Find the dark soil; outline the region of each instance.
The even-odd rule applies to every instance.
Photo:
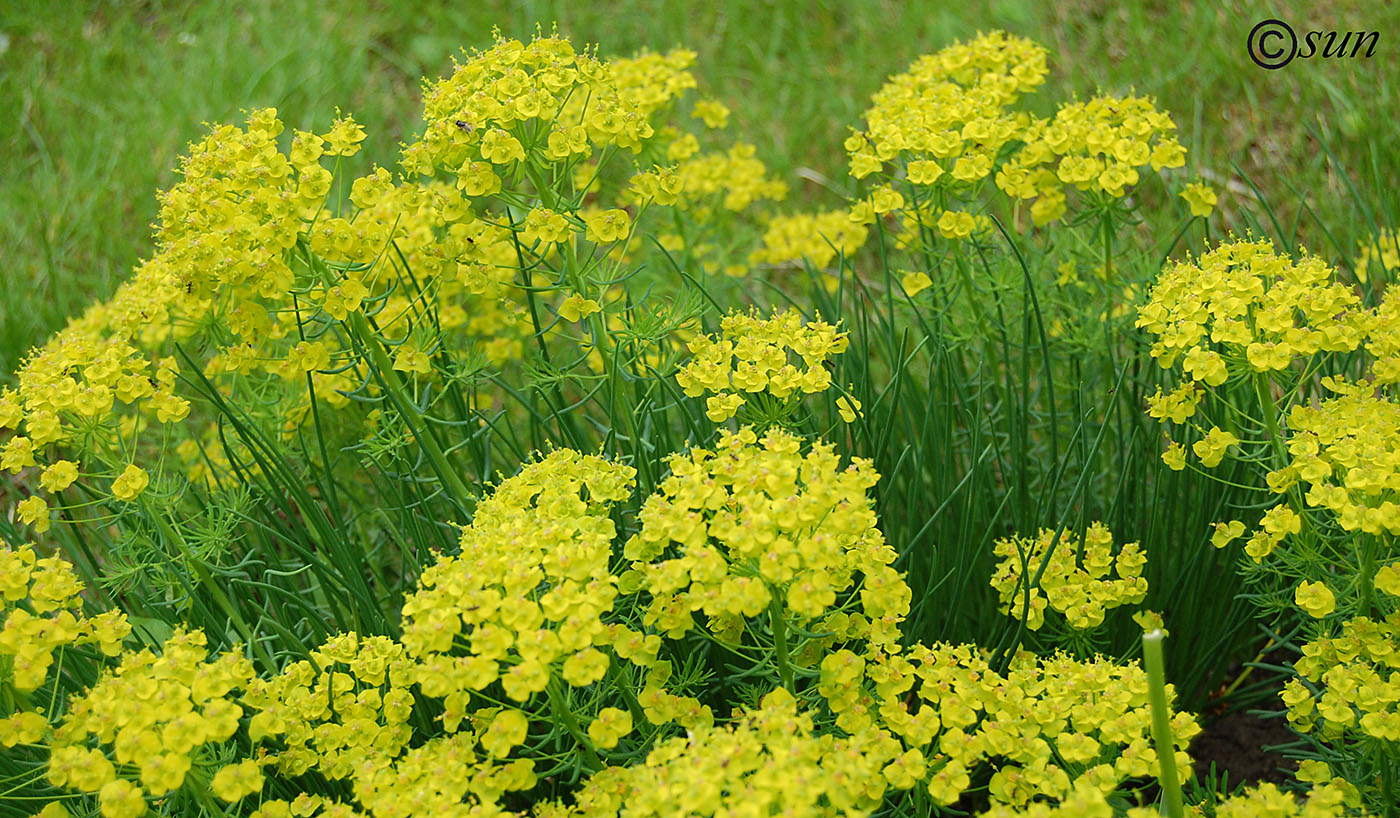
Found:
[[[1247,711],[1236,711],[1206,722],[1202,731],[1193,741],[1188,751],[1194,760],[1198,778],[1205,778],[1213,762],[1218,775],[1232,790],[1237,784],[1265,782],[1283,783],[1291,779],[1297,764],[1276,752],[1262,750],[1265,746],[1285,744],[1297,739],[1282,717],[1263,717]]]

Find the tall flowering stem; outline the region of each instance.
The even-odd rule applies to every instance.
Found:
[[[1162,644],[1165,633],[1159,628],[1143,634],[1143,659],[1149,682],[1149,698],[1153,719],[1153,736],[1159,763],[1159,778],[1163,801],[1161,812],[1170,818],[1183,818],[1184,814],[1181,789],[1177,773],[1165,684],[1165,679]]]

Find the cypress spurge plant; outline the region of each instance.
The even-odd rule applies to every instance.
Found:
[[[1147,98],[1099,95],[1036,118],[1020,105],[1045,79],[1047,52],[1030,40],[995,32],[926,56],[889,81],[845,140],[852,196],[814,214],[780,211],[785,189],[748,146],[725,137],[726,106],[696,95],[688,50],[609,60],[554,35],[496,42],[423,87],[423,121],[390,169],[364,160],[365,128],[340,111],[326,132],[285,131],[276,111],[262,108],[192,144],[162,205],[154,252],[122,287],[29,355],[0,399],[0,463],[24,486],[0,553],[0,739],[5,814],[329,816],[787,814],[1142,814],[1147,800],[1191,778],[1190,740],[1201,729],[1187,709],[1253,634],[1219,626],[1219,603],[1241,589],[1209,523],[1279,493],[1258,529],[1301,583],[1293,603],[1317,620],[1286,695],[1293,724],[1318,730],[1319,756],[1379,778],[1349,791],[1315,763],[1305,815],[1332,815],[1392,793],[1389,699],[1364,700],[1359,720],[1337,700],[1380,674],[1394,576],[1385,551],[1387,471],[1359,457],[1354,429],[1388,410],[1353,379],[1325,381],[1341,398],[1309,411],[1313,352],[1394,357],[1382,342],[1386,307],[1367,313],[1306,265],[1248,250],[1252,280],[1285,282],[1260,308],[1182,291],[1177,267],[1162,275],[1134,333],[1133,310],[1165,255],[1208,214],[1209,190],[1171,177],[1186,155],[1171,118]],[[1137,665],[1135,625],[1167,619],[1182,634],[1213,635],[1218,650],[1179,666],[1183,695]],[[1147,412],[1183,424],[1199,410],[1222,418],[1157,459]],[[1158,245],[1142,246],[1147,201],[1190,209]],[[1183,363],[1187,384],[1163,393],[1152,359]],[[1325,630],[1343,614],[1369,665]],[[1177,474],[1185,444],[1214,474]],[[1298,304],[1318,326],[1290,326],[1279,304]],[[1315,719],[1298,691],[1324,687]],[[1199,310],[1223,312],[1209,341]],[[1329,550],[1356,533],[1355,560]],[[1285,796],[1261,788],[1240,809]]]

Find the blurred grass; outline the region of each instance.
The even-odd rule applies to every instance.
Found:
[[[0,223],[0,246],[6,266],[0,277],[0,373],[9,374],[26,350],[111,289],[149,249],[156,190],[172,182],[172,166],[206,122],[235,120],[242,109],[276,105],[290,127],[325,128],[339,105],[367,126],[370,155],[390,163],[394,145],[417,127],[418,80],[447,72],[458,48],[488,45],[493,27],[519,38],[553,22],[577,44],[597,42],[605,55],[684,46],[695,50],[702,92],[722,98],[734,111],[731,129],[794,184],[796,205],[846,186],[841,141],[881,82],[916,57],[980,30],[1004,27],[1050,46],[1052,75],[1034,105],[1049,114],[1056,101],[1104,90],[1150,94],[1175,115],[1191,155],[1187,171],[1204,173],[1222,192],[1223,222],[1238,227],[1265,220],[1246,179],[1259,185],[1283,225],[1304,214],[1299,232],[1318,251],[1332,231],[1339,246],[1351,248],[1367,228],[1345,181],[1313,137],[1323,136],[1365,198],[1385,195],[1375,168],[1393,168],[1397,157],[1396,47],[1387,33],[1400,30],[1400,7],[1358,2],[1315,3],[1294,26],[1381,31],[1376,57],[1369,60],[1299,60],[1277,72],[1252,65],[1243,47],[1247,31],[1266,14],[1244,2],[1198,3],[984,0],[953,6],[888,1],[856,3],[762,0],[709,4],[626,1],[600,5],[558,2],[372,3],[251,0],[238,3],[39,2],[0,0]],[[1369,204],[1378,214],[1395,211],[1378,197]],[[1329,231],[1313,227],[1309,207]]]

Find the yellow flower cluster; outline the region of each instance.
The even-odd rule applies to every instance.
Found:
[[[680,207],[703,221],[716,205],[728,211],[740,211],[761,200],[780,201],[787,196],[787,184],[771,177],[765,164],[755,157],[756,149],[752,144],[736,143],[723,153],[706,153],[686,159],[677,165],[676,172],[681,188]]]
[[[618,593],[616,577],[609,573],[609,559],[616,530],[608,508],[630,495],[634,469],[568,450],[558,450],[506,480],[478,506],[471,524],[462,530],[459,555],[442,557],[419,576],[418,589],[404,600],[402,643],[417,664],[416,677],[423,694],[445,700],[444,722],[451,731],[466,714],[469,696],[498,681],[508,697],[520,703],[545,689],[554,675],[571,685],[584,686],[601,679],[609,667],[609,656],[599,649],[628,638],[603,622]],[[653,640],[625,654],[639,663],[654,661],[657,644]]]
[[[1003,166],[996,176],[997,186],[1011,198],[1036,199],[1031,209],[1033,221],[1040,226],[1061,217],[1066,211],[1066,193],[1069,188],[1118,198],[1139,181],[1139,168],[1150,166],[1153,171],[1185,164],[1185,150],[1174,137],[1175,125],[1168,115],[1157,110],[1151,100],[1134,96],[1124,97],[1098,96],[1088,101],[1062,104],[1053,119],[1033,121],[1020,136],[1024,144]]]
[[[1400,384],[1400,288],[1387,288],[1380,305],[1373,311],[1369,336],[1366,341],[1366,349],[1371,358],[1371,374],[1374,381],[1383,385]]]
[[[899,746],[890,737],[874,734],[840,738],[816,733],[811,715],[800,710],[793,696],[781,688],[765,696],[758,708],[744,713],[728,726],[703,727],[657,744],[644,761],[625,768],[609,768],[587,780],[571,805],[547,804],[534,813],[542,818],[637,818],[673,816],[681,803],[691,816],[780,815],[808,818],[869,815],[885,793],[884,760]]]
[[[0,656],[9,658],[9,679],[0,677],[0,685],[10,684],[20,692],[34,691],[43,685],[53,664],[55,651],[71,645],[96,644],[105,656],[116,656],[131,628],[125,616],[115,611],[88,617],[81,613],[83,585],[68,562],[56,556],[40,558],[30,545],[15,547],[0,541],[0,632]],[[0,743],[13,744],[0,737]]]
[[[1053,552],[1048,551],[1056,533],[1051,529],[1042,529],[1037,537],[1002,539],[994,544],[994,553],[1001,559],[990,583],[999,595],[1001,612],[1026,621],[1027,628],[1037,630],[1043,625],[1046,606],[1064,615],[1072,629],[1085,630],[1102,624],[1107,611],[1123,605],[1138,604],[1145,598],[1149,586],[1142,573],[1147,557],[1137,543],[1124,544],[1115,556],[1111,532],[1100,522],[1089,524],[1081,541],[1068,531],[1062,535]],[[1026,585],[1040,573],[1039,583],[1027,592]]]
[[[1335,739],[1352,730],[1388,743],[1400,742],[1400,690],[1396,675],[1400,668],[1400,613],[1392,613],[1380,621],[1364,616],[1345,621],[1338,636],[1323,636],[1304,644],[1301,657],[1294,662],[1298,676],[1288,681],[1279,696],[1288,709],[1287,719],[1296,729],[1306,732],[1317,730],[1324,739]]]
[[[826,390],[832,384],[827,366],[832,357],[846,351],[848,335],[820,319],[804,323],[801,312],[794,308],[781,313],[775,311],[769,319],[759,318],[756,310],[748,313],[731,312],[722,319],[720,336],[699,335],[687,346],[694,357],[680,368],[675,378],[687,396],[694,398],[707,394],[707,416],[717,424],[735,416],[751,397],[760,394],[769,396],[790,410],[798,393],[812,394]]]
[[[1312,786],[1305,800],[1283,791],[1270,781],[1217,800],[1212,814],[1216,818],[1340,818],[1354,814],[1348,807],[1356,806],[1355,787],[1340,779]],[[999,804],[980,814],[978,818],[1114,818],[1119,815],[1104,793],[1091,786],[1077,786],[1070,797],[1055,805],[1039,801],[1020,808]],[[1157,807],[1129,807],[1121,816],[1125,818],[1156,818],[1163,813]],[[1200,818],[1207,814],[1197,805],[1187,805],[1185,815]]]
[[[1369,394],[1371,390],[1365,387],[1311,406],[1295,405],[1288,417],[1289,434],[1286,444],[1291,460],[1289,465],[1268,474],[1268,484],[1279,493],[1300,482],[1308,487],[1303,499],[1309,507],[1329,510],[1343,530],[1371,534],[1400,534],[1400,452],[1400,404]]]
[[[407,746],[413,734],[407,723],[413,703],[412,692],[414,662],[407,658],[402,646],[384,637],[361,637],[353,632],[334,636],[311,654],[311,659],[293,662],[271,679],[256,679],[248,684],[241,702],[254,712],[249,724],[249,737],[255,744],[277,738],[283,746],[266,756],[283,773],[297,776],[313,768],[332,780],[350,777],[361,760],[371,757],[394,757]]]
[[[825,269],[839,256],[847,259],[863,246],[868,236],[868,227],[852,219],[850,211],[836,210],[812,213],[798,213],[775,216],[768,221],[762,239],[762,246],[752,251],[749,257],[750,263],[775,265],[800,264],[805,260],[818,269]],[[833,289],[837,279],[829,277],[825,282]]]
[[[882,171],[884,165],[904,155],[909,182],[919,185],[933,184],[947,172],[950,178],[967,184],[988,176],[1001,147],[1020,136],[1029,119],[1025,114],[1009,114],[1005,108],[1044,82],[1047,50],[1032,41],[994,31],[918,59],[905,72],[890,78],[872,98],[872,106],[865,114],[866,128],[851,135],[845,142],[853,177],[860,178]]]
[[[1082,662],[1060,655],[1044,658],[1020,652],[1004,676],[993,671],[974,646],[939,644],[863,657],[845,649],[830,653],[821,663],[818,689],[838,717],[837,725],[851,734],[877,726],[901,738],[908,749],[912,782],[921,782],[937,804],[954,804],[968,788],[981,767],[994,768],[986,788],[994,803],[1022,806],[1037,798],[1070,799],[1078,782],[1110,795],[1122,780],[1155,774],[1158,761],[1151,740],[1151,714],[1146,673],[1137,665],[1121,667],[1104,660]],[[1172,719],[1176,758],[1183,781],[1190,777],[1190,759],[1184,749],[1200,730],[1188,713],[1176,713]]]
[[[374,756],[357,765],[354,781],[355,800],[374,818],[411,818],[417,816],[469,815],[481,817],[515,815],[499,809],[497,802],[504,793],[526,791],[536,786],[537,780],[531,761],[521,758],[501,764],[472,746],[475,740],[471,733],[463,732],[433,739],[404,753],[402,757],[392,761],[382,756]],[[278,818],[303,815],[292,804],[290,812]],[[328,809],[325,814],[336,814]]]
[[[222,654],[210,662],[203,632],[178,629],[164,643],[159,657],[148,649],[124,655],[116,670],[103,674],[89,690],[71,700],[61,725],[55,728],[47,776],[54,785],[98,794],[105,817],[138,816],[146,811],[145,797],[159,798],[183,787],[198,748],[228,741],[237,731],[244,712],[233,692],[247,687],[253,677],[252,663],[237,653]],[[262,788],[261,773],[255,770],[243,786],[221,781],[232,802]],[[135,770],[139,784],[118,776],[113,760],[125,770]]]
[[[1223,384],[1233,373],[1277,371],[1318,352],[1351,352],[1366,338],[1369,324],[1357,295],[1334,280],[1334,271],[1321,258],[1304,254],[1298,261],[1275,253],[1271,242],[1235,240],[1222,244],[1194,260],[1169,264],[1152,288],[1147,303],[1140,307],[1136,325],[1156,337],[1150,352],[1165,369],[1180,361],[1188,379],[1213,387]]]
[[[348,219],[322,212],[334,175],[321,165],[322,157],[349,153],[361,131],[344,117],[324,136],[298,131],[287,153],[276,142],[283,127],[272,108],[252,112],[245,127],[221,126],[192,147],[181,165],[181,181],[163,194],[156,252],[108,301],[97,304],[27,358],[18,373],[19,387],[0,393],[0,427],[16,430],[2,450],[6,468],[48,466],[40,487],[56,494],[75,479],[75,462],[44,459],[60,443],[76,443],[93,478],[112,478],[109,494],[119,500],[134,500],[147,486],[146,470],[128,462],[143,427],[155,421],[171,430],[191,413],[191,404],[177,392],[181,367],[159,351],[168,343],[217,326],[203,337],[205,375],[218,381],[262,373],[283,381],[289,402],[278,409],[294,425],[310,408],[305,379],[310,376],[318,398],[339,409],[350,403],[344,395],[364,379],[345,372],[353,352],[331,333],[300,339],[297,331],[315,315],[338,321],[374,307],[386,338],[403,342],[431,308],[435,329],[459,332],[481,343],[489,360],[500,361],[518,356],[528,319],[505,291],[516,258],[510,230],[475,220],[461,195],[449,185],[396,185],[382,168],[351,185],[356,217]],[[405,371],[428,372],[425,344],[412,340],[395,360]],[[394,278],[408,275],[404,265],[434,284],[430,306]],[[22,510],[24,520],[42,531],[50,522],[46,503],[36,494]],[[292,249],[302,242],[320,260],[307,271]],[[311,289],[298,299],[293,283],[309,272]]]
[[[589,157],[596,147],[615,146],[635,152],[656,132],[650,116],[696,84],[688,70],[695,53],[678,49],[667,55],[648,54],[629,60],[602,61],[590,54],[577,52],[565,38],[537,36],[529,43],[499,38],[494,46],[458,65],[450,77],[425,86],[423,95],[425,132],[402,150],[402,165],[409,175],[430,175],[439,170],[457,174],[459,186],[471,197],[500,191],[503,175],[528,162],[575,164]]]
[[[1368,281],[1373,265],[1386,275],[1400,269],[1400,238],[1394,230],[1382,229],[1371,240],[1359,243],[1354,268],[1357,279],[1363,282]]]
[[[896,555],[880,533],[866,491],[879,479],[868,462],[858,460],[843,470],[831,446],[817,442],[804,455],[800,438],[774,428],[761,440],[747,427],[736,433],[723,430],[713,449],[697,448],[670,458],[670,475],[642,506],[639,532],[627,542],[623,553],[632,563],[636,585],[651,596],[643,621],[676,639],[696,626],[695,613],[707,615],[712,636],[726,643],[739,643],[753,618],[770,611],[773,618],[813,624],[839,638],[867,638],[874,644],[890,644],[899,638],[898,626],[908,611],[911,594],[901,575],[890,566]]]

